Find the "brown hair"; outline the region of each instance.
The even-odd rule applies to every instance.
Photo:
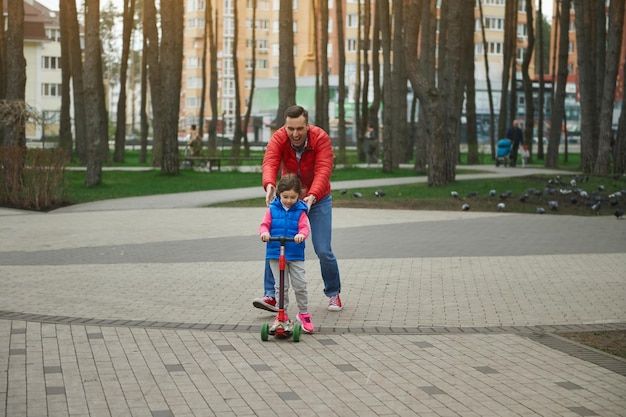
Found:
[[[282,192],[292,190],[296,191],[297,194],[300,195],[302,191],[302,185],[299,177],[295,174],[285,174],[280,180],[277,186],[277,194],[279,197]]]
[[[290,118],[297,118],[301,116],[304,116],[307,123],[308,123],[308,111],[303,108],[302,106],[296,105],[292,105],[287,108],[284,115],[285,119]]]

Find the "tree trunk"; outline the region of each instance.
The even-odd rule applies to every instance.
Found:
[[[484,56],[486,80],[487,86],[490,111],[490,123],[489,127],[491,155],[492,159],[495,159],[495,152],[496,140],[495,136],[496,132],[495,114],[493,97],[490,74],[489,70],[488,47],[484,24],[484,17],[483,13],[482,0],[478,0],[480,19],[482,37],[483,51]]]
[[[244,126],[249,126],[250,121],[256,82],[256,25],[254,24],[252,28],[252,53],[251,57],[252,61],[250,89],[247,101],[247,106],[246,113],[244,117]],[[252,0],[252,22],[256,22],[257,0]],[[246,140],[245,154],[246,158],[250,156],[250,149],[248,141]],[[259,127],[255,125],[254,127],[255,131]],[[255,133],[255,142],[257,139]]]
[[[163,151],[163,130],[161,126],[163,123],[160,104],[162,100],[161,77],[158,36],[156,17],[156,9],[154,0],[144,0],[143,23],[143,29],[146,48],[145,52],[148,70],[148,78],[150,89],[152,110],[153,130],[152,166],[159,166],[161,162]]]
[[[393,125],[394,121],[395,103],[393,99],[392,74],[392,65],[391,56],[392,52],[391,45],[392,44],[391,23],[388,0],[377,0],[377,13],[380,24],[381,42],[382,46],[383,60],[383,122],[382,143],[383,147],[382,152],[382,170],[387,173],[393,171]]]
[[[408,162],[412,155],[411,148],[408,143],[407,138],[407,97],[408,93],[405,57],[404,12],[404,2],[392,1],[393,21],[392,51],[393,59],[393,64],[391,70],[391,89],[394,111],[392,114],[392,128],[391,132],[392,142],[392,168],[395,169],[399,168],[399,164]]]
[[[597,79],[595,75],[596,66],[593,62],[593,27],[595,22],[592,18],[593,12],[592,3],[584,0],[574,0],[575,8],[575,20],[579,83],[581,118],[580,128],[581,136],[580,144],[581,154],[581,168],[583,172],[588,174],[592,173],[597,154],[598,109],[596,89],[600,88],[596,84]],[[593,5],[601,5],[604,10],[604,2],[595,1]]]
[[[478,150],[477,127],[476,102],[475,80],[474,47],[474,30],[475,26],[474,11],[474,0],[464,0],[462,4],[463,9],[462,13],[461,34],[463,58],[461,62],[462,67],[461,72],[461,77],[466,97],[465,108],[466,112],[466,130],[468,159],[467,164],[475,164],[479,163]]]
[[[316,110],[315,121],[316,125],[329,132],[329,102],[330,98],[329,93],[329,74],[328,51],[328,45],[329,37],[328,33],[329,25],[329,15],[328,2],[319,1],[320,13],[320,41],[319,48],[320,66],[319,71],[321,75],[321,84],[319,92],[321,94],[320,107]],[[337,27],[344,22],[337,22]]]
[[[7,79],[6,96],[7,100],[20,103],[25,103],[26,69],[26,61],[24,55],[24,3],[21,1],[8,2],[7,16],[8,20],[7,35]],[[25,133],[25,120],[21,118],[17,124],[5,130],[5,146],[16,146],[26,148]]]
[[[246,132],[246,130],[242,131],[240,94],[239,87],[238,54],[237,53],[239,40],[238,37],[238,2],[233,2],[233,28],[232,53],[233,73],[234,77],[233,81],[235,90],[235,103],[234,126],[234,133],[231,152],[231,162],[234,164],[238,163],[240,154],[242,138]]]
[[[566,96],[565,89],[567,81],[567,75],[568,71],[567,67],[568,47],[569,40],[568,37],[570,13],[570,0],[563,0],[560,5],[560,12],[557,11],[557,15],[560,13],[560,17],[558,21],[559,30],[558,57],[558,64],[557,62],[558,73],[556,81],[556,88],[552,107],[550,137],[548,145],[548,151],[545,166],[549,168],[557,168],[558,164],[559,145],[561,136],[561,131],[562,121],[565,113],[564,109],[565,97]]]
[[[181,1],[161,2],[161,27],[162,32],[160,50],[160,59],[162,90],[162,98],[160,115],[163,120],[161,127],[162,131],[163,149],[161,164],[161,169],[164,174],[179,174],[178,133],[178,121],[180,106],[180,96],[183,53],[184,6]]]
[[[0,100],[6,98],[7,65],[6,35],[5,30],[5,22],[4,1],[0,1]],[[2,127],[0,129],[0,146],[2,146],[4,141],[4,136]]]
[[[75,140],[75,148],[79,164],[87,164],[87,154],[89,145],[89,141],[87,127],[87,107],[84,88],[83,69],[81,39],[76,6],[75,2],[70,1],[58,0],[67,6],[70,37],[70,52],[72,85],[73,89]]]
[[[372,73],[372,78],[371,87],[373,90],[373,98],[372,103],[367,112],[367,120],[368,124],[373,124],[378,130],[379,122],[379,114],[380,110],[382,93],[381,88],[381,81],[379,53],[381,48],[380,31],[380,19],[376,3],[374,2],[373,7],[374,15],[372,31],[371,63]],[[358,156],[360,162],[366,161],[365,146],[359,147],[360,152]],[[368,108],[368,96],[365,90],[363,92],[364,107]]]
[[[523,58],[522,69],[523,85],[525,100],[525,116],[524,139],[524,144],[530,149],[530,159],[532,159],[532,145],[534,122],[534,109],[533,88],[532,81],[529,74],[529,68],[535,43],[533,19],[533,2],[527,1],[526,4],[527,26],[527,47]],[[542,144],[538,144],[539,148],[543,146]]]
[[[284,113],[290,105],[296,104],[296,85],[293,48],[294,50],[292,0],[280,0],[279,24],[279,103],[276,117],[271,125],[276,130],[284,124]]]
[[[545,89],[544,76],[544,42],[543,25],[542,4],[542,0],[539,0],[537,12],[537,30],[538,46],[537,51],[538,55],[539,81],[538,113],[538,127],[537,131],[538,143],[537,158],[543,161],[544,157],[543,135],[544,131],[544,93]]]
[[[505,137],[507,126],[507,111],[508,107],[507,102],[509,90],[509,81],[513,78],[511,85],[515,83],[515,72],[512,68],[513,60],[516,50],[516,33],[517,11],[517,0],[505,2],[505,15],[504,22],[505,26],[503,50],[504,50],[502,76],[500,106],[500,110],[498,122],[498,138]],[[514,95],[513,91],[510,95]]]
[[[148,120],[147,107],[148,80],[147,51],[147,39],[144,35],[142,43],[141,68],[141,77],[140,81],[141,85],[140,95],[141,93],[140,114],[141,145],[140,154],[140,163],[147,163],[147,141],[149,129],[149,124]]]
[[[87,169],[85,183],[87,187],[93,186],[101,183],[103,158],[102,151],[103,141],[107,143],[107,124],[105,102],[102,86],[103,82],[101,45],[99,33],[100,19],[99,0],[86,0],[85,35],[84,87],[86,111],[90,116],[87,120],[86,128],[89,133],[87,160]]]
[[[215,156],[217,153],[217,130],[219,114],[218,107],[218,79],[217,56],[218,52],[217,43],[217,29],[218,25],[217,10],[215,12],[215,21],[213,21],[212,4],[209,0],[206,7],[209,8],[207,15],[209,18],[208,25],[209,31],[210,59],[210,71],[209,96],[212,112],[212,117],[209,126],[209,131],[208,152],[209,156]],[[224,121],[222,116],[222,127]],[[224,131],[224,126],[221,130]]]
[[[59,13],[61,36],[60,42],[61,44],[61,70],[62,74],[61,91],[61,104],[60,117],[59,140],[59,148],[67,150],[67,155],[71,160],[73,149],[72,124],[70,111],[71,107],[71,90],[70,86],[71,78],[71,66],[70,31],[68,11],[68,2],[59,1]]]
[[[603,73],[603,79],[604,83],[602,91],[599,127],[599,140],[597,157],[593,173],[596,175],[609,175],[611,171],[610,143],[613,136],[612,129],[612,120],[615,97],[615,89],[618,72],[623,31],[624,19],[624,2],[618,1],[612,1],[609,8],[609,22],[608,33],[604,58],[605,65]]]
[[[427,101],[438,100],[436,87],[435,59],[436,31],[436,0],[424,0],[422,4],[421,17],[422,34],[419,60],[411,60],[407,59],[407,63],[414,62],[413,68],[409,67],[408,75],[414,90],[420,101],[417,139],[414,170],[418,173],[426,173],[429,165],[430,151],[432,144],[434,131],[432,119],[435,116],[431,113],[439,104],[435,102],[427,103]],[[418,72],[421,76],[421,84],[415,78],[415,74],[411,75],[411,72]],[[409,13],[418,13],[417,8],[410,8]],[[423,85],[423,91],[418,91],[419,85]]]
[[[412,63],[417,61],[418,42],[421,25],[421,21],[423,4],[423,0],[410,0],[407,4],[406,11],[404,15],[405,19],[405,55],[404,59],[405,69],[405,73],[408,79],[408,74],[412,67]],[[418,107],[419,102],[415,91],[413,91],[413,99],[411,104],[410,117],[410,121],[408,126],[409,134],[407,135],[411,148],[409,152],[416,162],[417,159],[417,142],[418,138],[417,131],[417,123],[416,119],[420,106]]]
[[[117,107],[114,158],[114,162],[124,162],[125,156],[126,132],[126,84],[128,68],[128,62],[130,50],[130,44],[133,27],[134,17],[135,0],[124,0],[123,21],[123,29],[122,52],[120,72],[120,92]]]
[[[346,162],[346,125],[345,102],[346,93],[345,82],[345,48],[341,46],[345,45],[344,28],[344,18],[343,5],[341,1],[336,2],[337,41],[338,45],[341,45],[338,49],[338,61],[339,70],[338,79],[338,91],[337,89],[338,98],[337,102],[338,106],[338,136],[339,145],[338,160],[341,164]]]

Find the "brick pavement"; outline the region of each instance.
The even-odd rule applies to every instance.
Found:
[[[418,415],[423,416],[621,416],[626,414],[626,362],[573,344],[554,335],[557,330],[626,329],[626,288],[624,284],[626,223],[610,217],[589,218],[460,212],[456,213],[334,209],[334,247],[340,261],[345,309],[339,313],[328,312],[314,255],[309,247],[307,273],[316,334],[303,336],[300,343],[277,339],[261,342],[258,327],[273,317],[251,307],[251,299],[260,295],[264,248],[255,234],[264,209],[190,208],[115,211],[93,205],[86,210],[43,214],[0,210],[0,231],[11,238],[0,240],[0,416],[251,416],[268,414],[314,416]]]

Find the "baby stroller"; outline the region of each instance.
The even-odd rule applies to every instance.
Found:
[[[509,159],[511,151],[512,145],[511,141],[506,138],[502,138],[497,142],[496,165],[497,168],[502,162],[506,168],[509,163]]]

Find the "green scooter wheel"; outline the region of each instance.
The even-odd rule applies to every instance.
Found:
[[[300,340],[300,339],[302,328],[300,324],[295,324],[292,335],[294,343],[295,342],[299,342]]]
[[[263,323],[261,326],[261,340],[263,341],[267,341],[269,336],[269,324],[267,323]]]

